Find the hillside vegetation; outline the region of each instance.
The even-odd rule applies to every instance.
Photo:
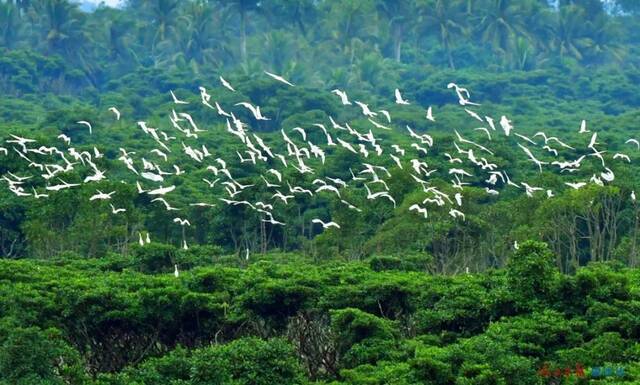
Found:
[[[96,260],[4,261],[0,263],[1,300],[0,363],[3,384],[87,384],[98,385],[223,384],[503,384],[541,384],[564,379],[565,383],[635,383],[640,376],[638,271],[605,264],[593,264],[570,276],[557,273],[551,252],[541,243],[524,243],[504,270],[451,277],[424,275],[423,261],[379,257],[362,262],[314,262],[291,255],[273,255],[247,266],[237,265],[234,258],[196,258],[177,252],[174,257],[190,270],[181,272],[178,279],[171,274],[172,262],[162,254],[175,252],[157,244],[150,247],[157,254],[151,262],[148,251],[137,250],[131,258],[112,258]],[[622,368],[623,375],[591,378],[593,370],[599,367]],[[571,376],[553,374],[555,369],[571,368]],[[546,363],[551,372],[546,378],[540,373]],[[576,367],[584,367],[584,378],[576,375]]]
[[[0,385],[208,385],[317,384],[334,385],[632,383],[640,381],[639,207],[637,203],[640,148],[628,139],[640,139],[640,4],[635,0],[559,0],[556,8],[544,0],[210,0],[129,0],[119,9],[101,6],[88,14],[67,0],[0,1]],[[265,161],[243,161],[245,146],[229,133],[228,119],[203,104],[203,88],[211,100],[244,121],[248,132],[282,155],[290,149],[282,137],[325,146],[327,162],[308,156],[314,175],[279,165],[273,157]],[[518,182],[541,187],[537,193],[504,184],[491,191],[484,167],[463,166],[473,173],[459,190],[453,179],[451,155],[459,156],[460,136],[489,146],[495,153],[474,149]],[[33,146],[58,147],[67,154],[89,154],[55,177],[78,186],[56,192],[44,189],[56,183],[35,162],[45,162],[44,155],[21,150],[13,135],[35,140]],[[123,167],[123,153],[159,163],[166,174],[162,185],[176,187],[166,199],[181,211],[171,211],[139,190],[157,187]],[[290,192],[287,184],[317,188],[315,178],[338,178],[351,184],[337,193],[293,194],[288,205],[276,200],[267,183],[275,183],[275,166],[282,172],[282,192]],[[375,136],[385,147],[385,158],[361,145],[359,154],[328,145],[321,126],[355,146],[359,143],[331,125],[334,121]],[[222,167],[247,187],[238,200],[273,204],[268,214],[287,225],[270,222],[251,205],[222,203],[228,192],[209,167]],[[488,137],[447,85],[452,82],[468,89],[480,119],[508,117],[513,124],[513,135],[487,129]],[[553,156],[551,150],[534,149],[547,166],[536,165],[523,153],[515,133],[544,144],[538,132],[559,137],[576,151]],[[427,217],[409,208],[424,204],[424,185],[415,182],[413,160],[428,163],[428,184],[451,197],[451,205],[429,205]],[[370,184],[355,181],[366,162],[377,168],[393,201],[366,197]],[[390,129],[375,127],[356,105],[343,105],[333,89],[345,90],[350,100],[366,102]],[[181,135],[170,118],[187,112],[203,130],[197,138]],[[179,138],[166,141],[170,162],[152,152],[159,147],[141,127],[150,127]],[[434,142],[423,153],[412,149],[406,126]],[[566,184],[599,179],[605,163],[615,180],[573,188]],[[212,152],[206,162],[196,162],[185,152],[186,145]],[[570,161],[585,158],[576,173],[552,167],[552,161]],[[91,158],[109,177],[89,184]],[[258,120],[238,102],[258,104],[268,120]],[[592,131],[602,154],[602,162],[588,150]],[[263,73],[277,73],[296,85],[290,88]],[[111,200],[90,200],[98,191],[115,193]],[[397,88],[411,104],[401,106],[393,100]],[[392,143],[408,151],[392,161]],[[341,226],[325,229],[312,220],[319,218]],[[47,193],[49,197],[19,196],[15,193]],[[453,196],[461,191],[465,199],[454,207]],[[189,226],[175,224],[175,217],[189,218]],[[221,84],[220,76],[234,86],[234,93]],[[436,121],[424,118],[430,106]]]

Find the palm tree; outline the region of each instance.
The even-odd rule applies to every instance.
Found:
[[[610,58],[618,62],[622,61],[625,51],[624,47],[620,43],[622,35],[618,23],[605,15],[603,14],[598,16],[588,25],[589,37],[584,46],[586,59],[589,63],[598,64],[606,63]]]
[[[432,1],[422,2],[419,7],[423,29],[427,33],[436,33],[441,46],[445,51],[447,56],[450,69],[455,69],[455,65],[452,53],[452,40],[456,35],[465,33],[466,29],[461,18],[464,12],[462,11],[460,2],[455,0],[430,0]]]
[[[171,30],[171,36],[158,44],[158,54],[155,56],[158,63],[175,65],[182,68],[188,64],[196,73],[199,72],[199,66],[206,62],[215,64],[219,67],[222,63],[215,58],[215,45],[213,22],[213,11],[211,7],[203,1],[197,1],[188,3],[186,8],[177,18],[175,25]]]
[[[350,56],[349,64],[353,64],[355,57],[355,46],[359,43],[374,37],[375,20],[370,20],[374,15],[371,1],[348,0],[331,2],[330,7],[326,21],[327,23],[326,30],[331,31],[331,38],[337,42],[343,53]]]
[[[389,0],[377,0],[376,7],[379,13],[388,21],[389,27],[391,30],[391,36],[393,48],[393,57],[396,62],[401,62],[401,52],[404,34],[412,28],[411,24],[414,19],[414,2],[410,0],[403,1]]]
[[[559,0],[559,7],[579,7],[585,11],[585,16],[590,19],[593,17],[597,17],[604,14],[604,1],[600,0]]]
[[[124,62],[127,62],[133,58],[136,59],[135,51],[130,48],[127,38],[128,34],[132,31],[133,23],[131,20],[121,17],[111,17],[111,21],[108,25],[108,36],[106,39],[111,59],[116,60],[120,59]]]
[[[44,15],[44,22],[42,26],[48,51],[54,53],[61,53],[69,56],[74,53],[78,53],[84,43],[87,39],[87,35],[84,29],[84,16],[75,5],[71,4],[66,0],[46,0],[38,4],[38,8],[36,12]]]
[[[151,0],[148,5],[153,19],[153,25],[156,31],[152,43],[152,51],[154,51],[158,43],[165,41],[167,32],[169,30],[173,27],[177,18],[177,9],[179,4],[177,0]]]
[[[3,46],[11,50],[19,40],[20,32],[23,24],[21,22],[18,8],[10,2],[6,3],[0,3],[0,46]]]
[[[556,17],[555,22],[552,27],[554,37],[551,43],[552,50],[558,53],[561,60],[567,56],[572,57],[580,61],[583,60],[583,51],[588,42],[588,38],[584,36],[583,29],[585,25],[584,20],[585,20],[584,9],[576,6],[566,6],[561,8]]]
[[[548,46],[548,42],[552,40],[553,36],[552,26],[557,15],[555,11],[549,7],[545,0],[530,0],[519,5],[520,12],[522,13],[521,20],[521,25],[525,25],[526,29],[524,34],[532,45],[540,52],[547,50]]]
[[[179,34],[183,36],[183,47],[182,51],[188,61],[193,60],[198,64],[202,64],[208,59],[212,58],[215,45],[214,35],[213,14],[213,9],[204,2],[200,1],[191,3],[180,18],[180,23],[183,27],[182,33]]]
[[[295,38],[295,34],[281,30],[272,30],[264,35],[264,43],[263,48],[261,51],[262,61],[269,66],[270,69],[277,72],[277,73],[286,74],[287,65],[291,62],[296,62],[292,58],[298,50],[298,42]]]
[[[222,4],[226,4],[230,7],[234,8],[239,15],[240,19],[240,54],[242,63],[247,64],[247,15],[249,11],[254,10],[258,8],[260,2],[257,0],[218,0]]]
[[[490,0],[479,23],[479,30],[481,33],[482,41],[490,43],[495,51],[505,54],[512,45],[517,36],[527,36],[526,27],[523,23],[522,17],[523,13],[520,8],[509,0]]]
[[[522,36],[518,36],[513,43],[510,67],[517,70],[524,71],[531,70],[539,67],[548,60],[545,56],[544,52],[541,52],[533,45],[531,40]]]
[[[270,26],[275,29],[285,29],[295,24],[303,36],[307,37],[309,30],[309,25],[318,17],[317,13],[316,0],[271,0],[267,2],[262,2],[261,7],[263,9]]]

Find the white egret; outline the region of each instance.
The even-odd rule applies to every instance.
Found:
[[[322,224],[320,225],[324,228],[322,229],[327,229],[333,227],[340,228],[340,226],[336,223],[332,221],[328,222],[323,222],[322,220],[315,218],[317,219],[312,219],[311,222],[313,223]]]

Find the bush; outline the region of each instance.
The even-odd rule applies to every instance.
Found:
[[[529,309],[536,306],[539,302],[549,300],[559,277],[559,273],[554,263],[555,258],[545,243],[529,241],[523,243],[513,256],[508,260],[507,267],[507,284],[513,295],[517,303],[521,309]]]
[[[177,260],[176,258],[177,250],[174,246],[167,244],[153,242],[144,246],[136,245],[132,247],[132,251],[134,259],[134,266],[140,271],[144,273],[159,273],[172,271]]]
[[[379,360],[392,358],[394,350],[396,350],[395,342],[396,334],[393,327],[394,323],[377,317],[357,309],[348,308],[331,312],[332,325],[336,338],[337,351],[344,368],[354,368],[359,365],[368,364],[374,364]]]
[[[59,330],[53,328],[45,330],[35,327],[21,327],[4,318],[1,323],[0,340],[0,385],[16,384],[25,385],[76,385],[84,384],[86,378],[79,354],[64,341]]]
[[[149,359],[137,367],[131,367],[116,375],[103,375],[98,383],[104,385],[127,385],[131,384],[160,385],[168,384],[199,385],[297,385],[303,382],[302,371],[291,345],[283,339],[262,340],[257,338],[242,338],[224,345],[215,345],[189,351],[179,347],[162,357]]]

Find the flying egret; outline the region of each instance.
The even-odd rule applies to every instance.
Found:
[[[426,119],[430,121],[435,122],[435,120],[433,116],[432,108],[430,105],[427,110],[426,117]]]
[[[90,201],[97,200],[109,200],[114,193],[115,195],[115,191],[113,191],[109,193],[104,193],[99,190],[95,190],[97,191],[97,194],[92,195],[89,199]]]
[[[459,87],[457,84],[453,83],[449,83],[447,86],[448,89],[454,88],[459,100],[459,104],[464,106],[465,105],[474,105],[478,106],[480,104],[474,103],[473,103],[469,101],[470,95],[467,89],[465,88]]]
[[[588,183],[583,182],[579,182],[573,183],[569,182],[565,182],[565,186],[566,185],[576,190],[581,188],[585,186]]]
[[[631,163],[631,160],[629,156],[625,154],[620,153],[616,153],[615,155],[614,153],[613,159],[620,159],[618,158],[625,160],[630,163]]]
[[[178,99],[172,90],[170,90],[170,93],[172,97],[174,103],[177,104],[189,104],[189,102],[183,101]]]
[[[410,104],[407,100],[403,99],[399,89],[396,88],[394,92],[395,96],[395,101],[397,104],[408,105]]]
[[[177,211],[182,210],[171,206],[170,205],[164,198],[160,197],[157,198],[153,199],[152,198],[151,202],[155,202],[158,201],[164,204],[165,207],[167,211]]]
[[[78,121],[75,123],[80,124],[87,126],[89,129],[90,134],[92,134],[92,127],[91,123],[90,123],[87,121]]]
[[[409,211],[416,211],[419,213],[423,214],[424,218],[427,218],[428,216],[427,209],[422,207],[417,204],[413,204],[413,205],[409,207]]]
[[[539,168],[540,172],[542,172],[542,165],[546,164],[550,164],[548,162],[544,162],[537,159],[528,148],[518,143],[518,146],[522,148],[525,153],[527,154],[530,159],[529,160],[536,164]]]
[[[369,109],[368,105],[363,103],[359,101],[355,101],[356,104],[361,108],[363,115],[371,117],[376,116],[377,114]]]
[[[116,117],[116,120],[120,120],[120,117],[121,115],[119,111],[116,107],[110,107],[108,110],[114,113]]]
[[[391,123],[391,116],[389,112],[390,111],[384,110],[379,110],[379,112],[380,112],[384,115],[387,120],[388,123]]]
[[[506,136],[509,136],[509,134],[513,128],[513,127],[510,120],[505,116],[504,115],[501,117],[500,124],[504,131]]]
[[[580,134],[585,133],[591,132],[587,129],[587,124],[586,120],[582,120],[579,132]]]
[[[221,75],[219,78],[223,86],[233,92],[235,92],[235,90]]]
[[[291,83],[285,79],[281,76],[271,73],[267,71],[264,71],[264,73],[276,80],[290,86],[294,86],[295,85]]]
[[[350,105],[352,104],[348,99],[347,93],[338,89],[335,89],[330,92],[339,96],[343,105]]]
[[[240,105],[248,109],[253,115],[256,120],[270,120],[270,119],[263,116],[260,110],[260,106],[254,106],[247,102],[240,102],[235,104],[236,105]]]
[[[126,209],[124,208],[118,208],[116,209],[113,204],[110,204],[111,209],[113,214],[117,214],[122,212],[126,212]]]
[[[311,223],[317,223],[322,225],[323,229],[326,229],[333,227],[340,228],[340,226],[336,223],[332,221],[326,223],[321,220],[316,218],[317,219],[312,219]]]
[[[449,211],[449,215],[450,215],[454,218],[462,218],[464,222],[465,218],[465,214],[462,212],[458,210],[454,209],[450,209]]]
[[[173,186],[165,187],[161,187],[147,192],[148,195],[164,195],[176,189],[175,185],[171,185]]]

